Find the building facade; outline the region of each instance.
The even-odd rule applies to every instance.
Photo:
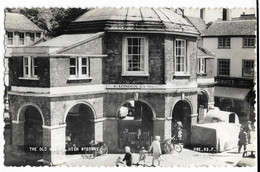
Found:
[[[197,42],[198,30],[189,22],[181,16],[168,9],[133,8],[125,9],[102,8],[91,10],[81,16],[68,27],[65,34],[38,45],[21,48],[13,48],[9,66],[14,70],[10,71],[11,89],[9,95],[13,129],[12,134],[14,147],[20,149],[26,147],[43,146],[43,158],[55,164],[63,162],[67,149],[71,144],[78,148],[88,146],[91,141],[101,141],[107,144],[110,152],[121,152],[127,144],[135,151],[139,145],[148,146],[157,134],[164,140],[174,135],[174,128],[177,121],[181,121],[183,126],[183,134],[180,140],[185,146],[189,146],[191,126],[198,122],[198,94],[202,95],[202,104],[208,107],[214,105],[213,90],[212,63],[203,63],[205,67],[198,76],[197,56],[207,56],[203,48],[198,49]]]
[[[4,25],[5,33],[4,38],[5,42],[4,43],[5,47],[4,66],[5,68],[4,75],[5,95],[4,93],[5,103],[5,114],[4,118],[9,118],[8,111],[8,99],[7,92],[9,89],[9,67],[8,62],[12,52],[12,48],[17,46],[22,47],[34,44],[41,41],[43,37],[43,31],[37,26],[27,18],[24,15],[16,13],[5,13],[5,20]]]
[[[241,123],[243,124],[249,120],[253,122],[255,121],[254,103],[255,103],[255,89],[254,91],[255,80],[256,52],[255,53],[256,43],[255,41],[256,37],[256,20],[254,15],[241,15],[241,17],[234,20],[217,22],[213,23],[203,36],[203,45],[210,51],[214,53],[216,57],[215,59],[214,74],[217,84],[215,88],[215,105],[219,107],[222,110],[236,112],[238,115]]]

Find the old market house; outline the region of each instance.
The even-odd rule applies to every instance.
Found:
[[[183,125],[183,134],[182,141],[185,147],[190,144],[190,131],[192,124],[196,124],[198,120],[198,95],[204,95],[202,102],[204,108],[213,105],[214,80],[212,75],[205,70],[205,75],[197,76],[198,71],[197,64],[198,49],[196,40],[199,33],[197,29],[182,16],[169,9],[133,8],[101,8],[90,10],[69,25],[65,34],[34,46],[20,47],[14,47],[9,63],[11,89],[9,93],[10,107],[10,113],[12,117],[12,135],[14,148],[21,149],[25,146],[42,146],[48,150],[43,152],[43,159],[56,164],[64,162],[66,154],[67,140],[68,136],[71,144],[79,147],[86,146],[92,141],[101,141],[107,144],[110,152],[121,152],[125,145],[129,145],[133,150],[137,150],[139,145],[149,146],[155,135],[159,135],[163,140],[173,136],[173,129],[175,121],[181,121]]]

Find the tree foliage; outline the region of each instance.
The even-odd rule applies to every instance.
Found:
[[[61,35],[69,24],[83,14],[88,11],[88,9],[74,8],[70,8],[66,9],[62,8],[51,8],[51,11],[53,15],[53,17],[50,21],[52,25],[52,29],[51,36],[56,36]]]

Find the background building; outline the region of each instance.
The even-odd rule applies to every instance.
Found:
[[[71,23],[64,34],[38,45],[13,48],[10,60],[10,77],[11,89],[9,93],[10,103],[10,113],[13,119],[12,126],[13,145],[17,149],[23,149],[32,146],[42,146],[48,150],[43,152],[43,158],[55,164],[63,162],[65,157],[65,149],[72,144],[79,148],[89,146],[90,140],[103,141],[108,145],[110,152],[122,152],[125,145],[129,145],[134,152],[139,145],[148,146],[156,135],[160,135],[162,139],[172,137],[174,133],[174,127],[177,121],[181,121],[183,125],[183,135],[180,141],[187,147],[190,142],[190,132],[192,124],[196,124],[198,119],[198,92],[204,96],[202,104],[208,106],[213,104],[214,81],[212,73],[212,59],[206,62],[198,75],[197,56],[201,57],[202,61],[211,56],[204,48],[197,46],[197,37],[201,34],[188,20],[168,9],[134,8],[103,8],[90,10]],[[142,135],[142,140],[138,137]]]
[[[12,52],[12,48],[17,46],[22,47],[39,43],[39,42],[43,41],[43,31],[37,26],[27,18],[24,15],[16,13],[5,13],[5,20],[4,24],[5,34],[4,36],[5,40],[4,45],[5,43],[5,47],[4,66],[5,67],[4,74],[4,78],[5,92],[4,96],[5,102],[5,114],[4,118],[9,118],[8,111],[8,105],[9,107],[8,100],[7,91],[9,88],[9,68],[8,66],[9,62],[8,62]]]
[[[232,18],[239,18],[242,13],[249,14],[255,14],[255,9],[253,8],[232,8],[196,8],[198,9],[192,8],[182,8],[182,10],[186,16],[190,16],[203,19],[206,23],[218,21],[225,21],[232,20]]]
[[[255,119],[254,105],[255,101],[255,93],[254,88],[255,78],[256,54],[255,50],[256,44],[256,20],[254,15],[246,15],[244,13],[241,17],[228,21],[215,21],[206,31],[202,36],[203,38],[203,45],[210,51],[214,53],[216,57],[215,59],[214,74],[217,85],[215,89],[215,106],[219,107],[223,110],[232,111],[237,113],[242,124],[243,124],[250,119],[253,123]]]

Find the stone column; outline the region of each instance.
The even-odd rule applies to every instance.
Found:
[[[213,101],[209,101],[208,104],[208,109],[212,108],[213,107],[214,107],[215,102]]]
[[[44,150],[43,157],[44,160],[53,164],[54,165],[60,164],[66,161],[65,152],[65,133],[66,125],[64,124],[61,125],[53,126],[43,126],[43,146]]]
[[[158,135],[159,137],[160,135],[161,139],[166,139],[171,138],[171,121],[172,123],[171,119],[161,118],[157,118],[155,119],[154,120],[154,137]]]
[[[14,147],[14,152],[19,152],[23,151],[24,143],[24,121],[18,121],[20,122],[15,121],[12,121],[12,143]]]
[[[103,135],[104,143],[107,145],[110,153],[114,152],[118,152],[118,147],[119,139],[118,132],[121,132],[118,129],[118,120],[117,118],[109,117],[105,122],[104,120]]]
[[[94,122],[94,126],[95,130],[94,129],[95,134],[94,132],[95,137],[95,141],[102,141],[103,143],[103,128],[104,118],[100,118],[102,119],[96,119],[92,122]]]

